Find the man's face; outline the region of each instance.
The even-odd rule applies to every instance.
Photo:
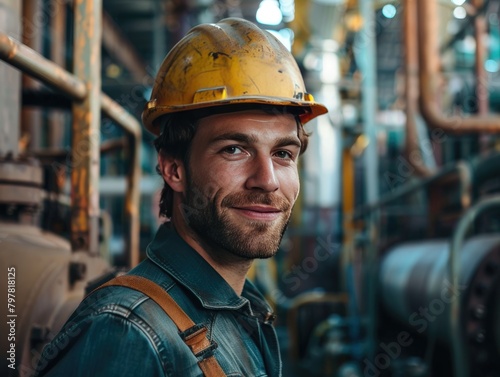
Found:
[[[224,251],[231,255],[246,259],[271,257],[276,253],[289,220],[292,208],[299,192],[297,161],[300,149],[300,141],[297,135],[297,125],[293,115],[272,115],[259,111],[246,111],[236,113],[222,114],[203,118],[200,122],[192,142],[188,173],[188,186],[183,200],[186,224],[194,233],[196,238],[216,257],[223,257]]]

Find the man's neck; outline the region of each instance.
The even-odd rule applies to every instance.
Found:
[[[171,223],[181,238],[207,261],[223,278],[233,289],[239,297],[241,296],[245,282],[246,276],[253,260],[245,259],[232,255],[224,250],[215,250],[200,239],[191,229],[186,226],[184,222],[176,222],[175,220]]]

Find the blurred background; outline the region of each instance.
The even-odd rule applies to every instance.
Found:
[[[0,362],[2,376],[31,376],[44,344],[51,340],[86,293],[105,280],[138,264],[162,219],[157,214],[162,181],[155,172],[156,158],[151,135],[141,128],[140,115],[153,86],[155,74],[168,50],[194,25],[230,17],[243,17],[272,32],[292,51],[304,75],[308,91],[330,111],[307,125],[312,134],[309,149],[299,163],[303,189],[277,257],[255,262],[249,277],[260,287],[278,314],[276,325],[280,340],[285,376],[499,377],[500,371],[500,0],[483,0],[0,0],[0,253],[2,314],[16,316],[16,370],[9,369],[5,356]],[[8,354],[10,343],[2,334],[2,355]],[[15,302],[8,301],[7,291],[15,293]],[[11,331],[4,319],[1,334]]]

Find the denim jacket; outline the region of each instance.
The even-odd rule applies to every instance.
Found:
[[[79,377],[114,376],[118,377],[135,376],[174,376],[187,377],[202,376],[197,359],[181,338],[175,325],[159,306],[143,294],[129,288],[112,286],[103,288],[88,296],[74,312],[61,331],[45,348],[37,369],[37,376],[70,376]],[[175,300],[195,323],[205,325],[208,330],[208,338],[218,344],[213,353],[227,376],[281,376],[281,362],[276,334],[271,323],[273,317],[270,307],[252,283],[247,280],[240,298],[220,275],[170,227],[162,224],[153,242],[147,247],[147,258],[128,273],[146,277],[163,287]]]

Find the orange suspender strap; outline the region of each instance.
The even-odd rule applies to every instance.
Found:
[[[213,354],[213,350],[217,347],[216,343],[212,343],[207,337],[207,328],[202,325],[196,325],[191,319],[165,290],[157,284],[146,278],[134,275],[123,275],[112,279],[96,289],[99,289],[108,286],[122,286],[130,288],[143,293],[157,303],[172,320],[176,325],[179,331],[181,337],[191,350],[196,357],[206,354],[211,355],[197,362],[202,371],[205,377],[224,377],[226,376]]]

